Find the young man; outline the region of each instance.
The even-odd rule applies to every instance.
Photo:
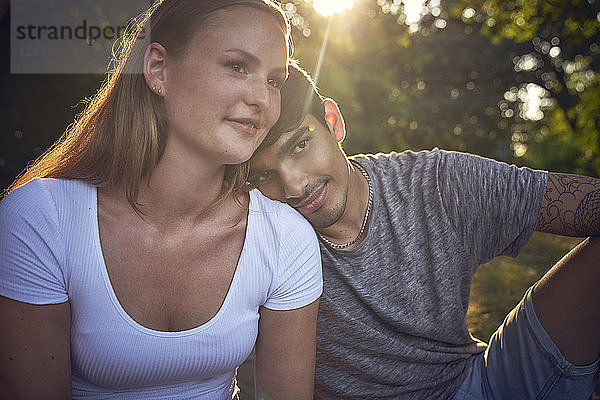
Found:
[[[472,278],[477,266],[498,255],[516,256],[535,229],[562,235],[583,236],[600,235],[600,179],[530,170],[467,154],[436,150],[346,157],[340,145],[346,134],[341,112],[331,99],[321,99],[308,77],[293,68],[282,93],[282,116],[252,160],[248,188],[257,187],[267,196],[292,205],[309,220],[320,236],[323,265],[324,290],[320,304],[315,394],[316,399],[587,399],[597,382],[600,335],[600,240],[586,240],[562,260],[528,291],[487,345],[470,336],[465,321]]]

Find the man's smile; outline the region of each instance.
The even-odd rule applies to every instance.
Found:
[[[321,186],[316,189],[308,196],[303,200],[298,203],[294,207],[300,212],[304,215],[310,214],[317,210],[317,209],[321,207],[327,195],[327,182],[324,182]]]

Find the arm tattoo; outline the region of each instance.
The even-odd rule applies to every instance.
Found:
[[[600,234],[600,180],[595,178],[564,174],[549,174],[548,181],[544,197],[543,207],[540,212],[540,217],[536,230],[572,236],[587,236]]]
[[[584,234],[587,232],[598,234],[600,231],[600,189],[596,189],[586,194],[577,207],[574,218],[575,228],[577,232]]]

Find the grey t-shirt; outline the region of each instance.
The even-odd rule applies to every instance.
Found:
[[[366,169],[374,183],[374,207],[366,238],[356,247],[348,251],[333,249],[321,242],[324,288],[321,299],[317,333],[318,334],[315,399],[451,399],[464,380],[472,357],[485,349],[485,344],[471,337],[465,322],[472,278],[477,266],[498,255],[516,256],[531,236],[537,222],[548,173],[513,166],[469,154],[434,150],[430,151],[352,156]]]

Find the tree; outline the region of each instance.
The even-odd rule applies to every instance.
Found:
[[[600,66],[600,6],[593,0],[578,0],[572,1],[514,0],[510,1],[488,0],[461,0],[451,6],[451,13],[473,26],[495,44],[510,43],[514,50],[513,62],[517,80],[505,97],[504,108],[513,110],[516,117],[512,125],[513,135],[513,146],[526,146],[528,164],[551,169],[562,169],[585,174],[596,175],[600,174],[600,107],[600,90],[598,73]],[[539,88],[543,105],[547,106],[548,112],[532,118],[525,118],[523,91],[532,87]]]
[[[354,9],[333,17],[332,26],[318,83],[324,93],[339,100],[351,132],[345,148],[350,151],[381,151],[430,148],[434,146],[467,151],[542,168],[598,175],[599,96],[597,71],[598,47],[598,17],[593,3],[571,5],[567,2],[458,0],[424,0],[418,20],[410,21],[400,2],[386,0],[357,2]],[[289,8],[296,17],[296,40],[297,54],[305,67],[314,73],[327,21],[314,12],[308,3],[295,1]]]

